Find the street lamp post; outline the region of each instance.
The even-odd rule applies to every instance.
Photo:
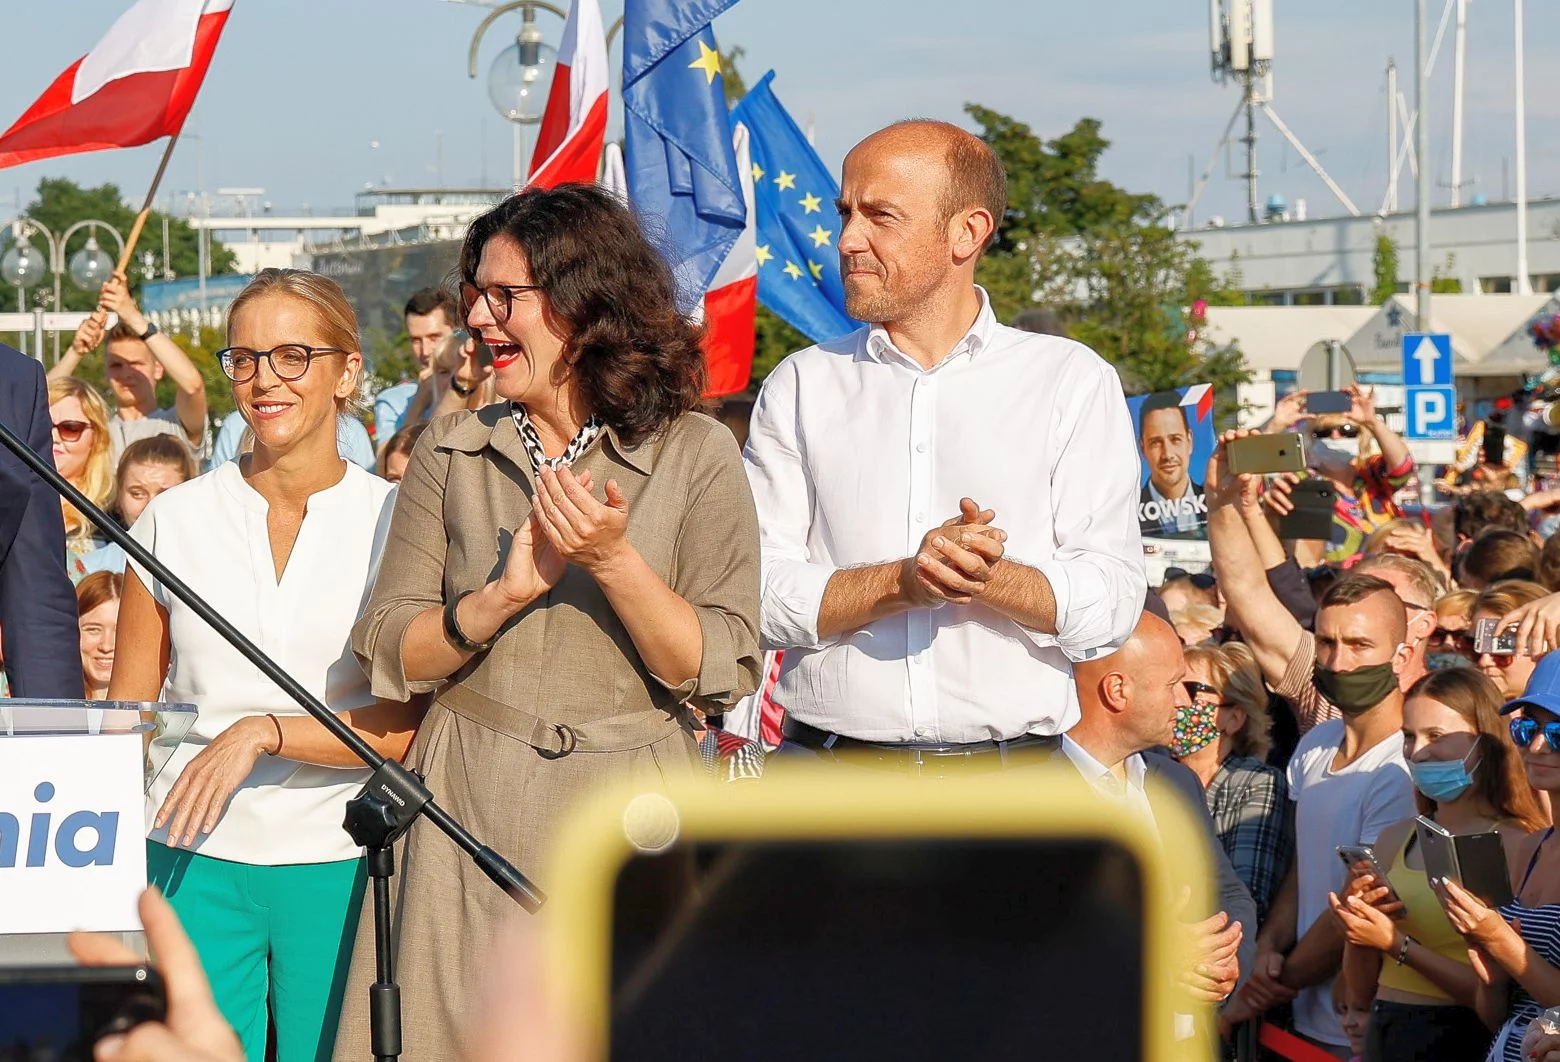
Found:
[[[0,260],[0,277],[18,288],[18,312],[25,312],[25,289],[34,285],[46,270],[53,276],[53,309],[57,312],[62,309],[62,277],[68,273],[74,285],[84,291],[96,291],[112,272],[116,259],[108,255],[98,244],[97,233],[100,229],[111,235],[122,253],[125,240],[115,227],[98,219],[87,219],[74,223],[59,236],[34,219],[22,215],[8,224],[14,238],[13,245]],[[65,254],[72,236],[84,229],[88,230],[87,242],[66,263]],[[31,245],[32,235],[41,236],[49,247],[46,261]],[[59,336],[57,330],[54,335],[54,353],[57,361],[59,354]]]
[[[516,191],[524,185],[524,155],[522,143],[526,128],[541,123],[557,58],[557,50],[545,43],[536,23],[536,12],[539,8],[566,20],[566,11],[543,0],[516,0],[494,8],[476,28],[468,53],[468,76],[474,80],[477,76],[477,58],[482,37],[496,19],[517,9],[523,16],[522,27],[514,42],[496,56],[489,70],[487,92],[497,112],[513,125],[513,186]]]

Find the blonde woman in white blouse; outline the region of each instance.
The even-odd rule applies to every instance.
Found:
[[[327,1058],[333,1043],[350,948],[362,895],[363,859],[342,827],[344,805],[367,777],[351,754],[133,560],[125,580],[111,698],[192,701],[200,708],[196,726],[149,793],[148,875],[164,890],[187,928],[213,983],[216,1001],[255,1062],[265,1054],[268,1016],[274,1018],[279,1062]],[[162,494],[147,507],[133,529],[138,540],[386,757],[403,755],[419,718],[413,706],[376,701],[349,644],[350,631],[372,584],[393,500],[392,486],[338,456],[335,419],[357,392],[362,366],[354,312],[335,282],[300,270],[262,271],[230,308],[227,349],[218,355],[255,442],[251,453]]]

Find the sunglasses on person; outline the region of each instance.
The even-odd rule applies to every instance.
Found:
[[[245,382],[256,376],[261,359],[268,362],[272,372],[278,379],[291,382],[302,378],[315,358],[328,354],[349,353],[342,348],[314,347],[298,344],[284,344],[266,351],[257,351],[240,347],[226,348],[217,352],[216,357],[228,378],[234,382]]]
[[[1471,657],[1474,647],[1474,637],[1466,631],[1454,631],[1439,627],[1435,631],[1433,637],[1436,643],[1443,648],[1460,653]]]
[[[459,286],[460,296],[465,315],[469,315],[479,297],[485,299],[489,310],[495,321],[500,324],[507,322],[511,314],[514,294],[518,292],[543,290],[540,285],[490,285],[482,288],[470,282],[462,282]]]
[[[1193,586],[1201,590],[1208,590],[1214,588],[1216,584],[1215,576],[1206,572],[1193,573],[1179,567],[1168,567],[1164,572],[1162,579],[1162,585],[1166,585],[1183,579],[1191,582]]]
[[[1222,692],[1216,688],[1201,682],[1188,680],[1182,683],[1189,696],[1201,707],[1224,708],[1233,707],[1233,704],[1222,700]],[[1216,698],[1213,702],[1196,700],[1199,696]]]
[[[1552,751],[1560,751],[1560,720],[1541,724],[1536,720],[1529,718],[1517,718],[1511,720],[1509,725],[1510,733],[1515,744],[1521,748],[1528,748],[1539,733],[1543,734],[1546,746]]]
[[[1348,439],[1358,438],[1360,430],[1356,424],[1345,424],[1328,428],[1315,428],[1310,432],[1313,438],[1319,440],[1331,438],[1335,436]]]
[[[72,443],[79,441],[82,437],[92,426],[90,422],[78,420],[66,420],[53,423],[53,430],[59,434],[62,441]]]

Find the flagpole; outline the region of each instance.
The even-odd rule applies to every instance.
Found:
[[[137,244],[152,211],[157,193],[180,135],[177,131],[170,137],[152,181],[142,208],[134,220],[131,230],[124,243],[114,274],[124,277],[128,287],[128,268]],[[93,313],[93,318],[101,324],[107,317],[107,312],[100,307]]]
[[[143,207],[135,219],[119,258],[116,272],[127,276],[127,270],[137,243],[152,210],[158,190],[179,139],[179,132],[170,137],[145,199]]]

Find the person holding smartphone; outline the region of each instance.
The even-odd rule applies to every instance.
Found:
[[[1292,420],[1294,403],[1284,404],[1265,430],[1269,432],[1297,428],[1308,436],[1310,474],[1327,479],[1338,493],[1334,516],[1333,536],[1324,556],[1329,564],[1340,564],[1361,551],[1368,534],[1403,514],[1392,499],[1412,478],[1416,466],[1404,440],[1387,426],[1384,419],[1377,413],[1372,389],[1353,385],[1343,391],[1353,399],[1347,414],[1310,415]],[[1289,498],[1294,479],[1276,478],[1264,498],[1273,510],[1283,516],[1294,508]],[[1380,452],[1366,456],[1361,443],[1372,439]]]
[[[1376,840],[1376,863],[1357,862],[1344,895],[1330,894],[1330,905],[1347,938],[1343,968],[1345,1005],[1371,1008],[1364,1058],[1368,1062],[1415,1062],[1428,1058],[1478,1058],[1488,1047],[1492,1033],[1474,1010],[1479,980],[1469,961],[1466,944],[1443,911],[1426,872],[1412,817],[1385,828]],[[1499,715],[1500,695],[1493,682],[1466,667],[1432,672],[1412,686],[1403,708],[1404,753],[1415,789],[1416,809],[1455,835],[1499,830],[1508,845],[1515,846],[1545,822],[1526,780],[1519,755]]]
[[[1513,902],[1493,909],[1452,881],[1442,881],[1437,893],[1452,925],[1465,939],[1480,980],[1476,1006],[1488,1025],[1500,1027],[1488,1057],[1496,1062],[1530,1062],[1524,1042],[1530,1026],[1546,1008],[1560,1005],[1560,845],[1552,844],[1553,826],[1507,845],[1508,869],[1516,888]],[[1514,716],[1508,724],[1512,740],[1520,750],[1528,784],[1552,800],[1560,786],[1560,654],[1552,653],[1539,662],[1523,694],[1502,707],[1501,714]]]

